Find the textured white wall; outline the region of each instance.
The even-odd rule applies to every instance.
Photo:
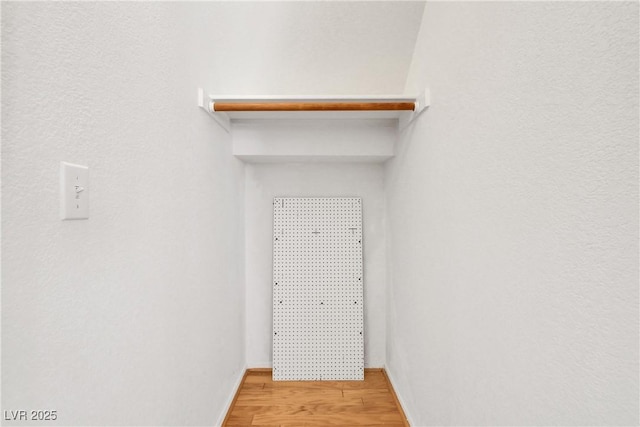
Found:
[[[365,367],[380,367],[384,365],[385,351],[385,310],[386,254],[384,216],[383,165],[351,164],[247,164],[246,169],[246,224],[246,297],[247,363],[249,367],[272,367],[272,276],[273,196],[323,197],[338,196],[362,197],[363,208],[364,263]]]
[[[396,157],[388,163],[386,179],[390,272],[387,365],[415,425],[638,425],[638,377],[638,3],[511,2],[471,3],[427,3],[406,93],[417,91],[428,83],[432,91],[432,106],[403,134]]]
[[[411,60],[424,6],[423,2],[371,1],[365,2],[340,1],[336,2],[316,1],[259,1],[237,2],[216,2],[203,17],[209,24],[201,36],[201,40],[188,48],[215,60],[215,66],[208,70],[212,84],[206,88],[212,93],[238,95],[390,94],[402,92]]]
[[[202,5],[162,3],[2,3],[2,410],[39,409],[57,410],[60,425],[210,425],[216,422],[244,365],[243,207],[243,165],[231,155],[230,137],[195,105],[196,88],[208,81],[207,71],[215,67],[214,57],[185,49],[199,42],[207,28]],[[90,166],[91,215],[89,220],[63,222],[58,219],[58,169],[62,160]]]

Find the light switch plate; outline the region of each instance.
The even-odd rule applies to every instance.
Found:
[[[60,209],[61,220],[84,219],[89,219],[89,178],[88,167],[65,162],[61,162],[60,167],[60,188],[61,190]]]

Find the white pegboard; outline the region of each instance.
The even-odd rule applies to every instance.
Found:
[[[274,198],[273,305],[273,380],[362,380],[364,376],[363,286],[362,249],[362,210],[360,198]]]

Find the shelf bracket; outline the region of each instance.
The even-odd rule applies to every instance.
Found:
[[[415,107],[414,111],[407,112],[401,115],[398,120],[398,128],[400,132],[401,132],[415,120],[424,110],[430,106],[431,99],[430,98],[430,92],[429,88],[425,88],[425,89],[416,99]]]
[[[197,105],[213,118],[214,118],[219,125],[226,131],[229,133],[231,129],[231,123],[229,118],[226,113],[220,112],[215,112],[213,109],[213,102],[210,97],[209,93],[202,88],[198,88],[198,94]]]

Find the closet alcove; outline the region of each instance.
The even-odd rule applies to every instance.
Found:
[[[385,323],[386,261],[384,178],[384,162],[393,157],[398,136],[429,104],[429,94],[426,90],[419,96],[264,96],[260,97],[212,95],[203,89],[198,89],[198,105],[230,135],[232,155],[244,163],[245,177],[245,255],[247,368],[275,368],[273,358],[276,343],[274,325],[287,323],[276,320],[281,297],[275,303],[274,254],[274,201],[286,198],[322,198],[329,201],[344,198],[362,198],[362,224],[360,229],[362,244],[362,267],[364,330],[364,368],[380,368],[384,366]],[[306,372],[288,372],[289,378],[318,378],[328,375],[326,366],[316,377]],[[334,372],[349,371],[335,364]],[[353,371],[344,378],[355,379]]]

